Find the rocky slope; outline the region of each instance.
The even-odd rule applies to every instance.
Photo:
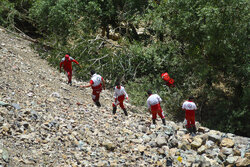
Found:
[[[175,123],[171,121],[167,121],[167,126],[163,128],[160,120],[155,128],[150,127],[151,121],[149,114],[129,112],[129,117],[125,117],[122,111],[118,109],[117,118],[111,114],[112,92],[107,90],[103,91],[101,95],[102,108],[98,108],[92,103],[91,96],[91,89],[81,89],[77,86],[87,84],[73,80],[73,87],[65,84],[67,79],[65,75],[52,68],[45,60],[40,59],[38,55],[30,47],[30,42],[9,34],[4,30],[0,28],[0,101],[10,104],[10,106],[5,106],[0,102],[0,167],[7,166],[128,166],[191,166],[196,167],[200,166],[204,167],[209,166],[250,166],[250,151],[249,147],[250,139],[216,131],[200,126],[198,122],[199,130],[197,136],[193,137],[189,136],[182,123]],[[130,109],[136,110],[136,106],[130,106]]]

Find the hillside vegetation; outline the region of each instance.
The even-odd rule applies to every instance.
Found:
[[[89,79],[89,70],[94,69],[106,79],[111,87],[117,79],[122,80],[134,104],[139,106],[145,104],[145,91],[151,89],[164,99],[164,109],[172,120],[184,120],[180,105],[190,95],[195,96],[199,108],[196,119],[207,127],[250,137],[250,124],[246,121],[250,118],[249,107],[250,96],[249,79],[249,73],[250,69],[249,62],[249,1],[245,0],[210,1],[204,0],[160,0],[156,1],[138,0],[50,0],[27,0],[23,1],[17,0],[1,0],[0,5],[0,24],[9,29],[25,33],[38,42],[33,45],[42,57],[48,61],[57,68],[61,59],[67,52],[82,64],[82,69],[75,68],[75,75],[80,80]],[[167,88],[159,76],[164,72],[168,72],[177,84],[175,88]]]

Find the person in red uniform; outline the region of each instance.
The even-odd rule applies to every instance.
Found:
[[[151,112],[152,116],[153,125],[154,124],[156,124],[157,113],[159,115],[162,120],[163,124],[166,125],[165,117],[164,117],[162,109],[160,104],[162,100],[158,94],[152,94],[152,91],[150,90],[148,90],[147,93],[149,97],[148,97],[147,101],[148,111]]]
[[[82,89],[82,87],[86,88],[88,87],[92,87],[92,98],[95,103],[98,107],[101,107],[101,105],[99,101],[100,94],[103,88],[105,91],[105,82],[102,76],[98,75],[94,70],[90,70],[92,71],[90,72],[92,76],[90,81],[89,85],[84,86],[80,86]]]
[[[186,126],[186,127],[188,131],[192,134],[193,133],[195,134],[196,133],[195,120],[195,112],[197,109],[197,107],[195,103],[193,102],[194,98],[193,96],[190,96],[188,100],[184,102],[182,106],[182,110],[186,111],[185,112]]]
[[[72,76],[72,62],[73,62],[80,66],[81,68],[81,66],[76,60],[69,56],[69,54],[66,54],[64,58],[61,60],[60,65],[60,74],[61,72],[61,67],[63,66],[64,69],[67,74],[68,78],[68,84],[72,85],[72,80],[71,82]]]
[[[161,74],[161,78],[165,81],[166,85],[170,87],[175,87],[174,82],[175,82],[174,79],[170,78],[169,74],[166,72]]]
[[[128,115],[127,111],[123,103],[123,102],[126,98],[128,101],[128,96],[126,92],[124,87],[119,84],[121,83],[117,81],[116,84],[114,91],[114,95],[115,101],[112,105],[113,107],[113,114],[116,114],[117,106],[120,105],[120,106],[124,112],[125,116],[129,116]]]

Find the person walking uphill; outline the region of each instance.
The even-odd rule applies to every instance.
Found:
[[[124,87],[120,85],[120,82],[117,82],[115,87],[114,94],[115,102],[111,105],[113,105],[113,114],[116,114],[117,106],[117,105],[121,105],[120,106],[124,112],[125,115],[128,116],[127,110],[126,109],[123,103],[123,102],[125,99],[125,97],[128,101],[128,96],[126,92]]]
[[[161,117],[163,124],[166,125],[165,117],[164,117],[162,109],[160,103],[162,100],[159,95],[155,94],[154,93],[153,95],[151,90],[148,90],[147,93],[149,97],[148,97],[147,101],[148,111],[151,112],[152,116],[152,118],[153,124],[157,124],[156,123],[157,114]]]
[[[185,112],[185,118],[187,123],[186,126],[187,130],[191,133],[196,133],[195,120],[195,110],[197,110],[197,107],[195,103],[193,102],[194,98],[193,96],[190,96],[188,100],[184,102],[182,106],[182,110],[186,111]]]
[[[103,88],[105,91],[105,82],[102,76],[98,75],[94,70],[90,70],[92,71],[90,72],[92,76],[89,84],[90,85],[82,86],[79,87],[92,87],[92,98],[95,103],[98,107],[101,107],[101,105],[99,101],[100,94]]]
[[[63,66],[64,69],[67,74],[68,78],[68,84],[72,85],[72,80],[71,82],[72,76],[72,62],[73,62],[80,66],[81,68],[81,65],[74,59],[67,54],[66,54],[64,58],[61,60],[60,65],[60,74],[61,72],[61,67]]]

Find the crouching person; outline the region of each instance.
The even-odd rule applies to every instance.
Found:
[[[120,106],[124,112],[124,113],[127,117],[128,115],[127,111],[123,103],[126,98],[128,101],[128,96],[126,92],[124,87],[120,85],[120,82],[117,82],[115,87],[114,94],[115,102],[112,104],[113,108],[113,114],[116,114],[117,106],[120,105]]]
[[[195,103],[193,102],[194,98],[193,96],[190,96],[188,100],[184,102],[182,106],[182,110],[186,111],[185,112],[186,125],[187,130],[193,135],[196,133],[195,118],[195,110],[197,110],[197,107]]]
[[[157,113],[159,115],[162,120],[162,122],[165,126],[166,124],[165,117],[164,117],[162,109],[160,103],[162,100],[158,94],[152,94],[152,91],[150,90],[148,90],[147,93],[149,97],[148,97],[147,101],[148,111],[151,112],[152,116],[153,125],[154,124],[156,124]]]

